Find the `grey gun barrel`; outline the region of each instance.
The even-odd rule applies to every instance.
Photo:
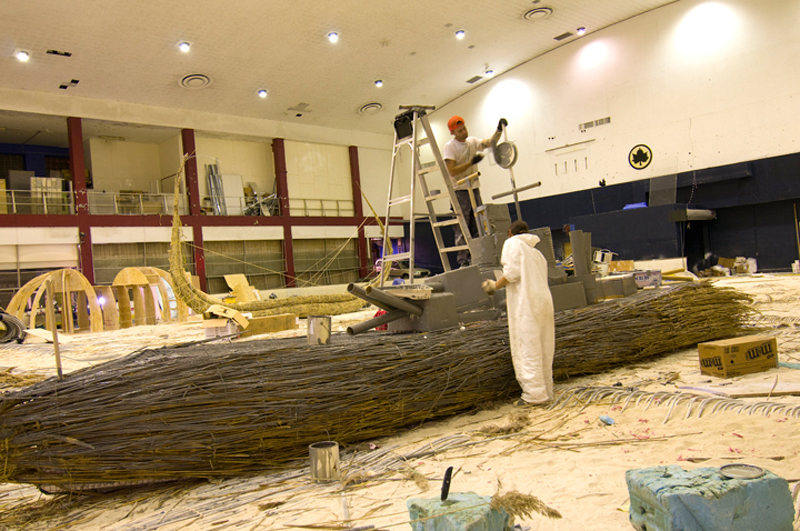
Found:
[[[403,310],[411,314],[418,316],[422,315],[423,311],[420,307],[405,300],[370,286],[365,289],[366,295],[393,308]]]

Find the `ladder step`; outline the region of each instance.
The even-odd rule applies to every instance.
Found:
[[[452,218],[454,219],[450,219],[442,221],[432,223],[433,228],[434,227],[439,227],[450,226],[459,224],[459,220],[456,218]]]
[[[453,252],[465,250],[469,250],[469,246],[467,245],[459,245],[461,246],[445,247],[441,248],[441,252]]]
[[[388,204],[389,206],[393,206],[409,202],[410,202],[412,197],[409,193],[409,195],[396,198],[389,201]]]
[[[439,170],[438,166],[436,162],[433,162],[421,168],[418,172],[419,175],[424,175]]]
[[[447,192],[439,192],[441,193],[432,194],[426,197],[425,200],[431,202],[440,199],[445,199],[445,198],[449,199],[449,193]]]
[[[420,138],[422,139],[418,139],[417,144],[419,146],[427,145],[429,143],[429,139],[427,138]]]
[[[389,262],[401,260],[409,260],[411,256],[409,251],[404,253],[399,253],[390,255],[380,259],[380,262]]]

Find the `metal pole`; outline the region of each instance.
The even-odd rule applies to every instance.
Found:
[[[509,167],[510,177],[512,185],[512,189],[517,216],[517,220],[521,220],[521,211],[519,202],[518,197],[517,188],[513,171],[513,167]],[[506,143],[508,141],[507,136],[507,130],[505,126],[502,126],[503,132],[503,138]]]
[[[794,222],[797,241],[798,251],[798,255],[800,258],[800,226],[798,225],[798,221],[797,208],[796,203],[793,203],[794,215]]]

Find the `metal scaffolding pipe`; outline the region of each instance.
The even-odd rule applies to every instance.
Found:
[[[355,285],[354,283],[351,283],[347,286],[346,291],[388,312],[395,310],[396,308],[392,306],[377,300],[367,294],[364,289],[360,287]]]
[[[363,322],[353,325],[347,327],[347,333],[350,335],[355,335],[366,331],[376,327],[408,316],[408,313],[402,310],[395,310],[390,311],[387,313]]]
[[[405,300],[370,286],[368,286],[365,291],[368,296],[374,299],[390,306],[393,308],[399,309],[419,317],[423,312],[422,308]]]

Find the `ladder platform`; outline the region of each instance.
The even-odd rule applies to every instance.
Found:
[[[459,220],[457,218],[453,218],[451,219],[445,220],[432,223],[433,228],[434,227],[439,227],[450,226],[459,224]]]

